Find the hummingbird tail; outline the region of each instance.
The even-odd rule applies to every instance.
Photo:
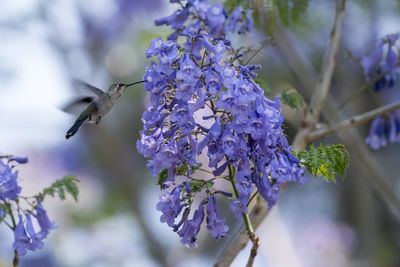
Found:
[[[66,139],[68,139],[74,135],[79,129],[89,116],[87,115],[83,116],[80,116],[75,122],[71,128],[67,131],[66,135]]]

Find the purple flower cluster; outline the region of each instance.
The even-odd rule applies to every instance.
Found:
[[[399,56],[396,50],[396,43],[400,38],[400,33],[396,33],[394,34],[390,34],[386,36],[379,40],[378,44],[373,53],[368,56],[364,57],[361,62],[367,81],[373,84],[373,89],[378,92],[384,89],[396,87],[395,86],[400,74]]]
[[[21,187],[17,184],[17,181],[18,171],[13,171],[12,166],[3,161],[4,160],[0,158],[0,201],[11,200],[16,200],[18,195],[21,191]],[[13,161],[12,158],[9,161],[10,164]]]
[[[396,44],[400,39],[400,33],[396,33],[387,35],[380,39],[376,48],[369,56],[365,56],[361,61],[367,81],[373,85],[373,91],[380,92],[385,89],[395,88],[400,75],[400,65],[399,54],[396,50]],[[366,139],[366,143],[373,149],[378,149],[385,146],[389,143],[396,143],[400,142],[400,110],[385,115],[376,117],[371,124],[368,137]]]
[[[389,143],[400,143],[400,109],[390,113],[384,116],[379,116],[374,119],[370,127],[369,135],[366,139],[366,143],[373,149],[378,149],[385,146]]]
[[[227,197],[231,200],[231,210],[240,219],[247,211],[247,206],[252,194],[257,190],[270,206],[275,205],[281,185],[290,182],[302,183],[304,171],[299,161],[292,153],[282,129],[283,117],[281,112],[279,99],[271,100],[265,97],[263,90],[254,80],[259,65],[242,65],[237,62],[237,53],[225,36],[227,31],[244,33],[251,29],[252,21],[249,12],[237,7],[229,17],[221,4],[198,0],[180,1],[173,0],[180,3],[181,7],[171,15],[156,21],[156,25],[169,25],[174,31],[165,42],[160,37],[152,41],[145,55],[154,59],[146,69],[145,77],[145,88],[150,96],[149,104],[142,117],[144,127],[137,145],[138,151],[149,160],[147,166],[152,175],[160,177],[159,183],[163,189],[157,208],[162,214],[160,220],[165,222],[177,232],[183,243],[190,247],[196,246],[196,238],[205,217],[208,231],[216,239],[225,237],[229,228],[217,210],[216,194]],[[225,180],[234,186],[233,194],[216,189],[214,183],[217,179]],[[208,180],[201,180],[194,177],[197,172],[212,173],[213,177]],[[195,196],[203,199],[193,213]],[[208,164],[208,169],[201,169],[202,162]],[[202,158],[198,155],[206,155],[206,161]]]
[[[19,219],[17,224],[12,227],[14,234],[14,238],[13,249],[20,255],[25,255],[28,250],[34,251],[43,247],[43,239],[46,238],[51,229],[55,228],[55,225],[49,219],[46,212],[43,207],[40,199],[36,200],[35,206],[33,210],[23,210],[19,204],[21,188],[17,183],[18,171],[13,171],[14,167],[14,163],[24,164],[28,162],[28,158],[24,157],[2,156],[0,159],[0,217],[2,221],[8,216],[10,217],[12,222],[15,222],[14,213],[12,209],[12,202],[14,202],[17,207],[18,217]],[[36,219],[37,223],[40,227],[40,231],[35,231],[32,219]]]
[[[24,214],[25,216],[25,224],[23,217],[20,213],[19,216],[19,220],[14,231],[14,237],[13,250],[17,251],[18,255],[26,255],[27,250],[34,251],[43,248],[43,239],[45,239],[50,231],[57,226],[48,218],[47,213],[44,209],[41,202],[38,202],[35,208],[35,212],[33,213],[28,212]],[[36,231],[33,226],[32,217],[37,220],[40,230]]]

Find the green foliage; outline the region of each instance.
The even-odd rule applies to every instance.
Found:
[[[78,201],[78,197],[79,191],[77,183],[80,181],[74,176],[66,176],[61,179],[57,180],[53,183],[52,183],[50,187],[45,188],[40,195],[43,198],[48,195],[49,195],[53,197],[56,195],[62,200],[66,200],[66,193],[67,193],[72,196],[72,198],[76,201]]]
[[[5,203],[0,203],[0,210],[1,208],[4,212],[4,216],[6,216],[6,215],[11,213],[11,205],[7,202],[3,202]],[[4,218],[5,217],[0,217],[0,223]]]
[[[256,28],[260,28],[262,21],[265,26],[266,32],[270,35],[272,35],[273,29],[276,25],[277,22],[281,22],[284,26],[291,26],[297,24],[304,17],[307,12],[308,6],[308,0],[256,0],[254,6],[253,19],[255,23]]]
[[[240,5],[241,5],[246,8],[250,8],[251,6],[251,2],[253,1],[247,0],[225,0],[224,2],[224,6],[226,10],[230,11],[234,9],[236,7]]]
[[[183,163],[183,164],[179,166],[176,170],[177,175],[187,175],[188,168],[188,164],[187,163]],[[192,166],[190,166],[190,173],[193,173],[201,167],[202,165],[200,162],[199,164]]]
[[[280,20],[281,20],[284,25],[288,26],[292,23],[297,23],[300,19],[300,18],[306,14],[308,6],[308,0],[275,0],[276,5]]]
[[[197,193],[195,192],[200,192],[202,190],[207,187],[211,187],[213,186],[213,182],[212,181],[198,180],[191,180],[190,183],[190,185],[192,192]]]
[[[268,94],[272,92],[272,90],[268,83],[265,81],[259,78],[254,79],[255,82],[262,88],[263,88],[265,93]]]
[[[308,150],[303,150],[297,153],[296,153],[299,158],[304,165],[311,174],[315,176],[319,176],[323,177],[327,182],[331,181],[336,182],[335,175],[337,174],[344,177],[350,161],[348,152],[343,144],[320,145],[316,148],[312,143]]]
[[[281,94],[281,102],[286,105],[288,106],[292,109],[297,110],[303,107],[304,107],[304,101],[301,95],[294,89],[285,89]]]
[[[183,164],[178,167],[177,166],[176,173],[178,175],[186,175],[187,171],[188,171],[188,167],[187,163],[185,163]]]
[[[157,183],[161,188],[162,185],[166,180],[168,176],[168,169],[164,169],[160,171]],[[183,164],[177,167],[176,172],[177,175],[187,175],[188,168],[188,164],[187,163],[183,163]],[[201,167],[203,165],[200,163],[194,166],[190,166],[190,173],[193,173]]]
[[[239,0],[225,0],[224,3],[224,7],[229,10],[233,9],[237,6],[241,4],[241,1]]]
[[[168,170],[166,169],[164,169],[160,171],[157,183],[157,185],[161,186],[159,187],[161,188],[163,184],[166,180],[168,176]]]

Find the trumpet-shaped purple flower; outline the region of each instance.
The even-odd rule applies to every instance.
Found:
[[[156,20],[155,23],[157,26],[166,25],[171,26],[172,29],[178,30],[182,28],[184,23],[185,23],[189,16],[189,11],[188,9],[184,9],[182,10],[178,10],[176,11],[171,15],[167,17]]]
[[[187,246],[188,247],[196,247],[197,235],[199,232],[204,219],[204,206],[203,202],[202,202],[194,213],[193,218],[184,222],[181,229],[177,232],[181,239],[181,242]]]
[[[248,212],[248,208],[247,210],[246,204],[242,203],[244,202],[238,199],[234,199],[231,201],[230,208],[230,209],[237,219],[241,219],[243,215],[244,214]]]
[[[242,6],[238,5],[233,11],[231,15],[228,20],[228,22],[226,26],[226,30],[229,32],[235,32],[239,34],[244,34],[250,31],[253,27],[254,22],[253,21],[250,10],[244,10]]]
[[[373,89],[377,92],[387,88],[391,88],[395,86],[400,75],[399,58],[398,52],[396,52],[396,43],[400,38],[400,32],[395,34],[390,34],[382,38],[373,52],[368,56],[363,57],[361,60],[361,64],[364,70],[364,73],[367,80],[368,81],[373,84]]]
[[[256,186],[260,194],[267,202],[269,206],[270,207],[271,207],[276,204],[279,192],[279,186],[274,184],[273,180],[265,174],[262,176],[258,176],[260,175],[253,174],[253,178]]]
[[[27,250],[30,249],[31,245],[30,246],[31,242],[29,236],[28,236],[24,225],[22,216],[20,214],[19,216],[19,220],[14,231],[14,239],[13,248],[17,253],[17,254],[21,256],[26,254]]]
[[[378,149],[385,146],[389,143],[400,143],[400,109],[390,113],[384,116],[379,116],[375,118],[372,122],[370,127],[369,134],[365,141],[372,149]]]
[[[47,236],[49,232],[57,227],[55,223],[50,220],[45,209],[44,210],[43,206],[41,202],[39,202],[36,207],[35,210],[36,210],[36,214],[35,215],[37,220],[40,227],[41,228],[40,233],[43,237],[43,238]]]
[[[225,220],[221,217],[217,209],[216,204],[215,196],[213,194],[212,196],[208,198],[208,203],[206,208],[207,212],[207,229],[209,229],[211,234],[215,239],[219,239],[225,237],[229,229],[229,227],[225,224]]]
[[[220,4],[212,4],[214,5],[210,5],[207,11],[206,17],[206,21],[207,25],[209,28],[209,34],[214,37],[217,37],[223,33],[224,24],[226,19],[226,15],[222,5]]]
[[[387,126],[385,120],[382,116],[377,116],[373,121],[371,125],[368,137],[367,136],[366,142],[370,147],[374,149],[378,149],[384,146],[386,146],[387,142],[386,136],[387,130]]]
[[[176,219],[182,210],[184,206],[181,202],[180,195],[180,191],[182,187],[183,186],[177,186],[173,191],[169,193],[167,192],[163,192],[160,194],[160,198],[158,203],[157,206],[157,210],[161,211],[162,213],[160,220],[161,222],[165,222],[171,227],[173,227]]]
[[[400,110],[397,110],[389,114],[389,141],[393,143],[395,142],[399,143],[400,141]]]
[[[36,233],[33,226],[31,215],[29,214],[30,213],[26,214],[26,231],[28,234],[30,238],[29,250],[34,251],[40,249],[42,249],[44,245],[43,241],[42,240],[48,235],[44,235],[42,232]]]
[[[369,79],[370,79],[373,74],[374,70],[375,67],[380,64],[381,61],[383,57],[383,52],[384,42],[380,41],[372,54],[363,58],[362,57],[361,63],[364,70],[364,73],[368,80]]]
[[[25,164],[29,162],[28,157],[21,157],[17,156],[13,156],[9,158],[10,163],[12,161],[14,161],[20,164]]]
[[[44,245],[43,241],[47,236],[49,231],[55,227],[53,223],[50,222],[47,216],[46,212],[40,204],[40,208],[36,207],[37,213],[35,216],[41,229],[38,233],[35,231],[32,220],[32,215],[28,213],[25,215],[26,219],[25,226],[23,220],[23,216],[19,213],[19,220],[14,231],[14,238],[13,249],[21,256],[26,254],[27,250],[33,251],[37,250],[42,249]]]
[[[181,59],[180,63],[180,67],[177,72],[176,74],[176,78],[178,81],[183,80],[186,82],[191,83],[196,82],[201,75],[202,73],[200,69],[190,57],[189,53],[185,53],[185,54]]]

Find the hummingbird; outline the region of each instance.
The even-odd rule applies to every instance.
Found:
[[[80,86],[86,88],[96,95],[94,97],[88,96],[80,98],[74,101],[62,109],[66,112],[71,112],[74,107],[84,104],[86,106],[70,129],[67,132],[65,136],[67,140],[74,135],[84,123],[97,124],[101,121],[101,118],[111,110],[113,106],[116,101],[128,87],[141,83],[146,82],[146,80],[142,80],[144,81],[140,81],[127,84],[121,83],[116,83],[112,84],[106,92],[96,87],[82,81],[76,81]]]

